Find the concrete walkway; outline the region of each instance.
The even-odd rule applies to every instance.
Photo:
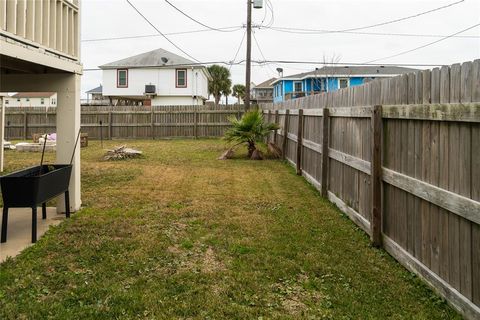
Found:
[[[27,247],[31,245],[31,209],[27,208],[13,208],[9,210],[8,224],[7,241],[8,242],[0,244],[0,263],[4,261],[8,257],[14,257]],[[39,207],[37,215],[37,241],[41,238],[51,225],[58,225],[65,217],[65,215],[56,214],[56,208],[51,207],[47,208],[47,219],[42,221],[41,207]],[[0,224],[2,220],[1,213],[0,215]]]

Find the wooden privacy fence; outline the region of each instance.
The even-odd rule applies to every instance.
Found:
[[[326,94],[318,95],[274,105],[263,105],[264,113],[269,121],[278,123],[283,127],[268,138],[284,151],[284,157],[296,167],[297,173],[302,175],[334,203],[370,236],[375,245],[382,246],[403,265],[424,279],[468,319],[480,319],[480,102],[480,60],[407,74],[395,78],[373,81],[363,86],[353,87]]]
[[[149,139],[179,137],[221,137],[230,125],[228,118],[232,116],[242,116],[244,108],[241,104],[235,106],[221,106],[217,107],[201,106],[157,106],[151,107],[119,106],[94,106],[82,107],[81,114],[81,120],[82,132],[88,133],[89,138],[99,139],[102,135],[104,139]],[[34,107],[23,108],[9,106],[6,110],[6,139],[31,139],[34,133],[56,132],[56,108]]]

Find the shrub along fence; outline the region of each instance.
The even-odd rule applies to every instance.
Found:
[[[106,139],[154,139],[178,137],[221,137],[230,125],[227,119],[231,116],[241,116],[244,109],[243,105],[223,106],[190,106],[156,106],[152,107],[140,106],[82,106],[81,115],[82,132],[88,133],[90,139],[100,139],[101,135]],[[6,139],[31,139],[33,134],[56,131],[56,108],[36,107],[7,107],[6,112],[5,129]]]
[[[273,142],[284,151],[284,157],[295,166],[298,174],[302,175],[334,203],[370,236],[375,245],[382,246],[403,265],[424,279],[468,319],[480,319],[480,102],[480,60],[416,72],[389,79],[376,80],[364,85],[290,101],[280,104],[262,106],[267,119],[278,123],[284,127],[269,137],[269,141]]]

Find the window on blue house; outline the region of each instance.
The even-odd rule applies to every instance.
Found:
[[[349,85],[349,79],[347,78],[340,78],[339,81],[339,86],[340,90],[342,88],[347,88]]]
[[[302,92],[303,90],[303,83],[300,81],[295,81],[294,84],[294,92]]]

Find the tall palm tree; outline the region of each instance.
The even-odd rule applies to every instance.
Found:
[[[255,109],[256,110],[249,111],[244,114],[240,120],[235,117],[229,119],[232,125],[232,127],[225,132],[225,139],[229,142],[237,142],[237,145],[242,144],[247,144],[248,152],[249,159],[257,148],[256,143],[264,140],[265,136],[269,134],[270,132],[279,128],[278,124],[270,123],[266,123],[264,120],[263,115],[261,110]]]
[[[245,92],[246,88],[244,85],[240,84],[235,84],[232,89],[233,93],[232,95],[237,98],[239,102],[243,100],[244,100],[245,96]]]
[[[229,92],[232,84],[230,77],[230,71],[226,68],[222,66],[216,65],[212,65],[207,68],[209,72],[212,77],[212,81],[209,81],[208,88],[209,94],[213,95],[215,99],[215,105],[218,105],[220,99],[223,94]]]

